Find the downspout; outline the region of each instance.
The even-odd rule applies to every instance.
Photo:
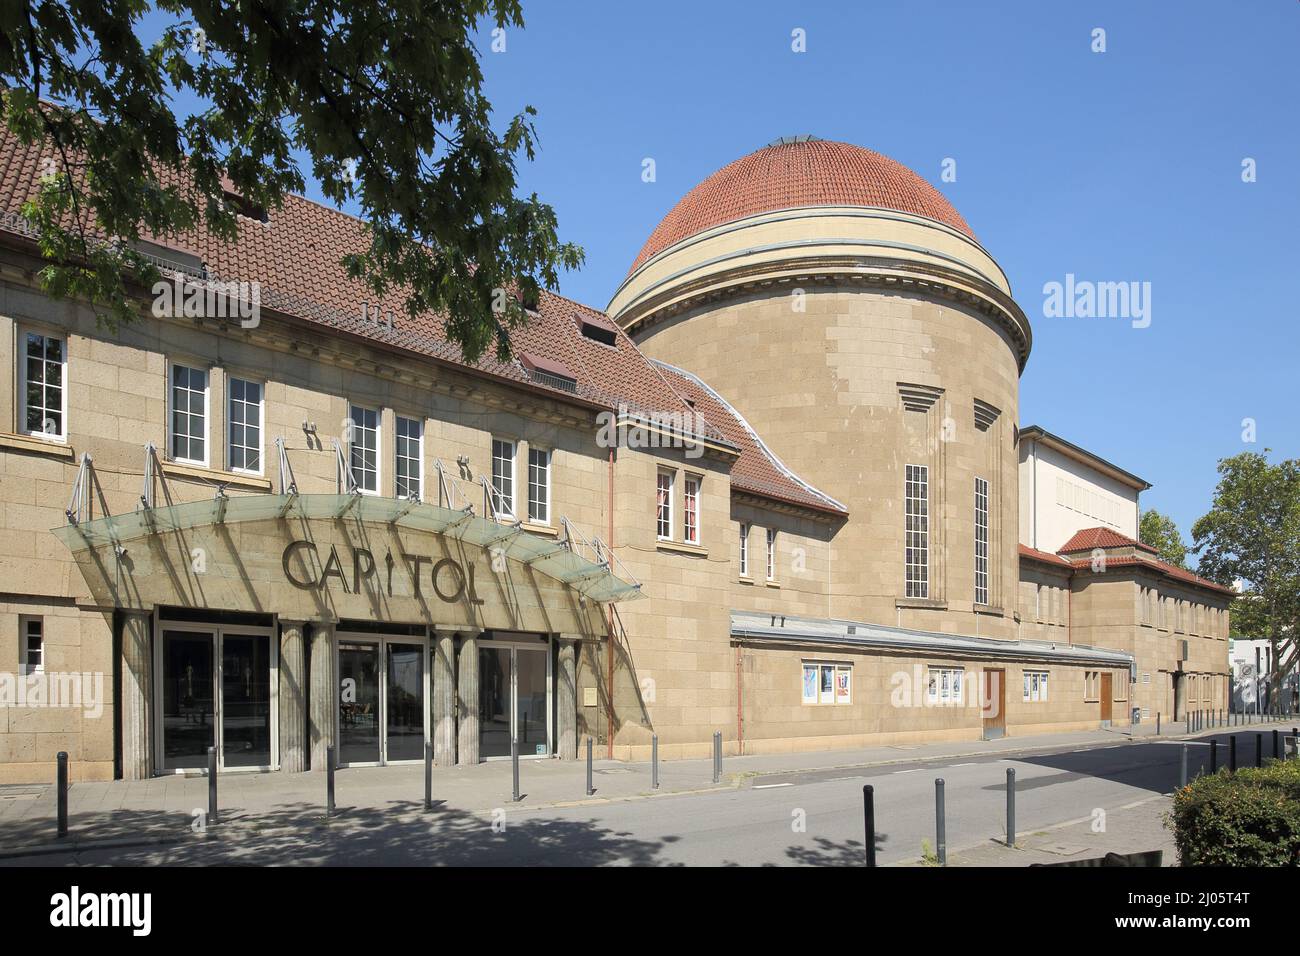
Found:
[[[613,693],[614,671],[613,643],[615,638],[613,605],[609,604],[607,608],[607,741],[607,759],[613,759],[614,709]],[[614,448],[612,444],[608,452],[607,479],[607,513],[608,517],[607,544],[610,554],[611,568],[614,545]]]

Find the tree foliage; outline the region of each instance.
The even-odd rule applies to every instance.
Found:
[[[1273,670],[1269,684],[1276,696],[1282,675],[1294,667],[1297,659],[1297,623],[1300,618],[1300,461],[1286,460],[1271,465],[1263,454],[1248,452],[1218,462],[1219,481],[1211,509],[1193,525],[1193,548],[1199,555],[1199,573],[1229,587],[1240,580],[1244,595],[1232,605],[1232,631],[1243,638],[1268,639],[1272,648]]]
[[[1155,548],[1163,560],[1178,567],[1186,568],[1187,547],[1173,519],[1155,510],[1151,509],[1143,512],[1140,519],[1139,532],[1139,540]]]
[[[535,195],[516,197],[516,160],[534,155],[536,136],[530,106],[511,118],[497,135],[472,34],[484,22],[503,30],[524,25],[518,0],[396,0],[370,3],[328,0],[36,0],[0,5],[0,73],[5,123],[25,142],[48,145],[56,162],[37,199],[24,209],[49,264],[41,276],[51,295],[88,297],[110,324],[132,319],[129,280],[152,284],[157,275],[133,245],[148,235],[167,237],[203,227],[228,240],[236,236],[236,210],[224,200],[229,190],[251,205],[274,211],[288,192],[303,192],[306,179],[296,157],[305,154],[326,198],[339,205],[355,200],[369,226],[369,246],[344,262],[377,295],[400,288],[410,314],[439,310],[447,316],[447,334],[472,360],[491,347],[505,354],[509,329],[527,318],[519,304],[558,284],[558,271],[582,264],[582,250],[558,240],[555,213]],[[159,38],[147,44],[139,37],[145,21],[163,24]],[[195,99],[202,107],[178,116],[177,99]]]

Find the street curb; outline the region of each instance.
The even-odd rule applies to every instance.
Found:
[[[85,839],[70,837],[61,841],[0,849],[0,860],[35,856],[82,852],[106,849],[117,849],[172,844],[180,842],[187,838],[179,836],[127,837],[97,839],[93,838]]]

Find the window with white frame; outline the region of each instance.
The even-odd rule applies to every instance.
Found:
[[[684,483],[684,510],[683,514],[684,524],[684,542],[692,544],[698,544],[700,540],[700,526],[699,501],[700,479],[694,476],[686,476]]]
[[[350,426],[349,459],[351,471],[359,489],[365,494],[379,494],[380,430],[380,415],[378,410],[356,405],[350,405]]]
[[[928,556],[929,552],[928,525],[928,466],[907,464],[905,468],[905,596],[916,598],[928,598]]]
[[[963,702],[963,684],[964,668],[929,667],[927,695],[929,703],[939,705],[957,705]]]
[[[207,430],[209,376],[207,371],[172,363],[170,396],[171,404],[171,458],[177,461],[206,465],[208,461]]]
[[[656,523],[657,538],[661,540],[672,540],[672,516],[674,481],[675,476],[672,472],[660,470],[657,477]]]
[[[227,462],[230,470],[258,474],[262,474],[263,387],[260,383],[233,377],[228,380],[228,437]]]
[[[775,581],[776,577],[776,547],[777,533],[775,529],[769,528],[766,531],[766,577],[768,581]]]
[[[975,559],[975,603],[981,605],[989,605],[989,532],[988,481],[977,476],[974,480],[974,507],[975,529],[974,549]]]
[[[550,523],[550,509],[551,487],[550,483],[551,455],[549,450],[536,448],[529,446],[528,503],[528,521],[544,525]]]
[[[741,576],[749,576],[748,548],[748,542],[750,527],[749,523],[741,522],[739,525],[739,572]]]
[[[495,492],[494,506],[498,511],[499,516],[513,520],[516,512],[515,502],[516,476],[516,444],[512,441],[494,438],[492,442],[492,486]]]
[[[19,619],[20,637],[20,672],[24,674],[38,673],[44,671],[43,643],[44,645],[43,622],[42,617],[22,615]]]
[[[422,480],[423,472],[423,420],[397,415],[395,419],[395,496],[401,499],[421,498],[423,494]]]
[[[1023,702],[1044,702],[1048,700],[1048,683],[1049,671],[1023,671]]]
[[[61,337],[28,330],[21,334],[21,352],[18,371],[19,422],[22,431],[30,435],[59,440],[66,439],[66,341]]]
[[[802,666],[802,702],[806,704],[851,704],[852,672],[851,665],[839,663],[804,662]]]

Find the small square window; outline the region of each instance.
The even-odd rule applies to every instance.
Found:
[[[44,647],[43,618],[35,616],[19,616],[21,658],[20,667],[21,673],[26,674],[44,672]]]

